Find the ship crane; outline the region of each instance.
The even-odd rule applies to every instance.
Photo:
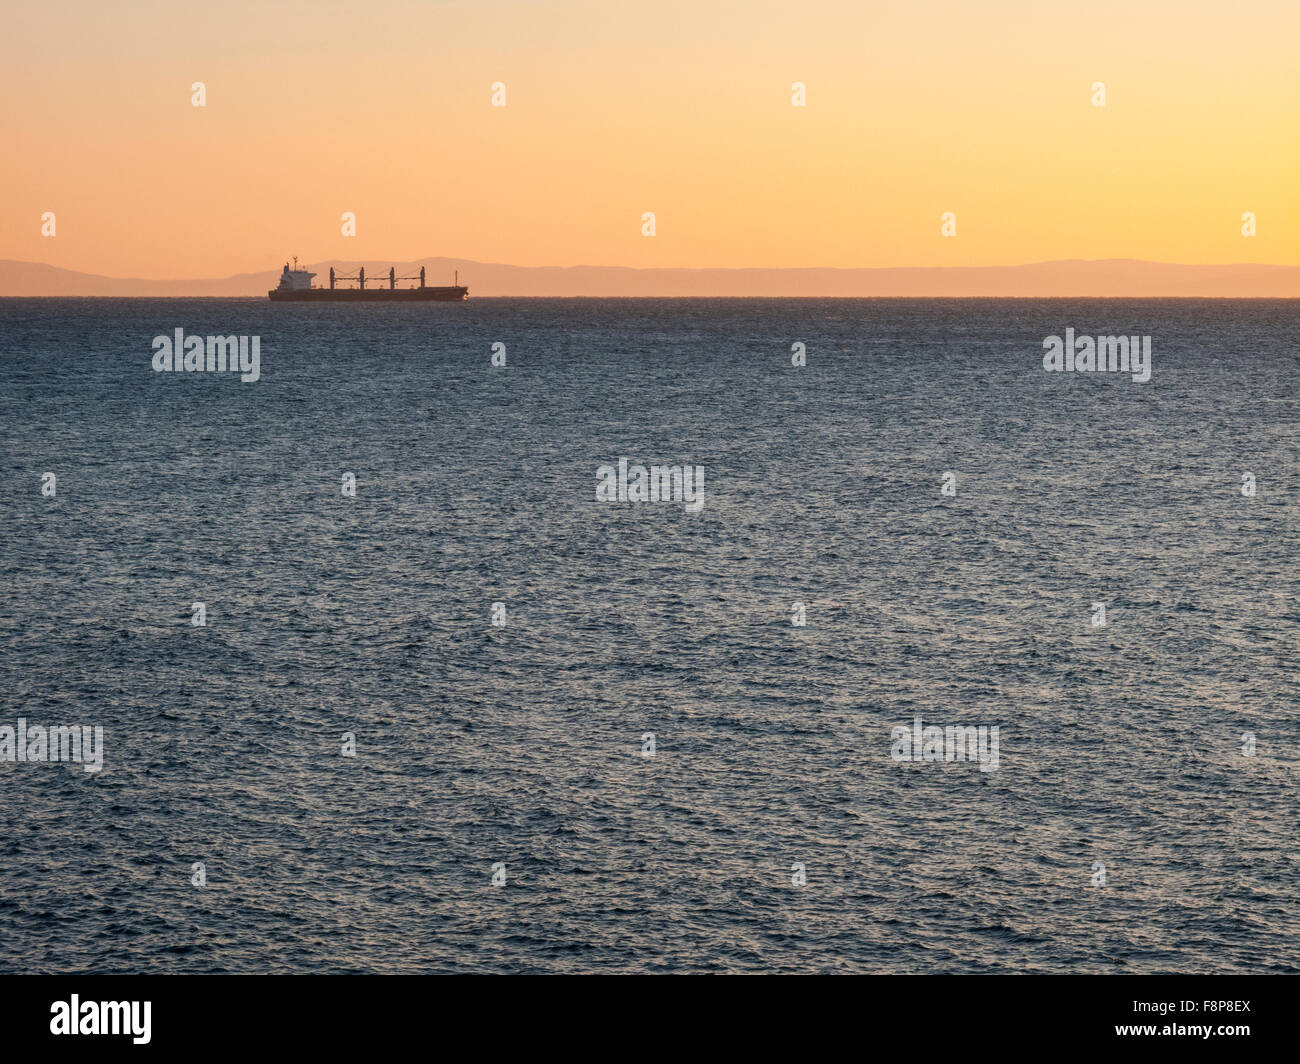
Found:
[[[356,274],[349,275],[337,274],[335,269],[331,266],[329,277],[329,288],[334,291],[337,282],[356,282],[360,290],[366,290],[366,275],[364,267],[360,267]],[[418,289],[426,289],[426,269],[422,265],[418,274],[396,276],[394,267],[390,267],[388,277],[390,290],[396,290],[396,281],[415,280],[419,282]],[[458,270],[456,276],[458,284]]]

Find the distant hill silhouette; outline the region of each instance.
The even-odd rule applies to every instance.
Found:
[[[769,297],[789,296],[894,297],[993,296],[1039,297],[1098,296],[1270,297],[1300,298],[1300,267],[1249,264],[1185,265],[1126,259],[1066,260],[1011,266],[969,267],[700,269],[600,267],[523,267],[448,258],[429,258],[407,263],[332,260],[308,266],[321,275],[316,283],[326,282],[330,266],[349,274],[362,265],[381,283],[392,265],[401,276],[426,268],[428,284],[450,284],[455,270],[474,296],[577,296],[600,297],[690,296]],[[37,263],[0,260],[0,296],[219,297],[262,296],[277,283],[281,263],[266,271],[223,278],[170,281],[104,277]]]

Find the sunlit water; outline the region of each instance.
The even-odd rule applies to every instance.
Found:
[[[307,307],[248,300],[0,300],[0,471],[3,475],[2,724],[102,724],[105,767],[0,762],[0,968],[9,971],[606,971],[1109,972],[1300,971],[1297,826],[1300,670],[1300,314],[1295,303],[1211,301],[471,301],[464,305]],[[1044,372],[1043,338],[1065,331],[1152,335],[1152,380]],[[597,502],[596,468],[619,460],[704,466],[705,507]],[[260,335],[261,379],[151,371],[153,336],[186,333]],[[999,726],[999,766],[892,760],[891,728],[923,723]],[[794,342],[807,344],[807,367],[790,365]]]

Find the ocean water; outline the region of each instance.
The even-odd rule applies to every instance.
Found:
[[[301,307],[256,300],[0,300],[0,476],[3,481],[0,724],[103,726],[103,768],[0,760],[0,970],[38,972],[1295,972],[1300,970],[1300,723],[1300,308],[1294,302],[1198,300],[472,300],[464,305]],[[1152,336],[1152,378],[1044,372],[1043,340],[1065,332]],[[703,466],[705,505],[598,502],[597,468],[619,461]],[[260,335],[261,377],[151,371],[153,336]],[[893,759],[891,729],[923,724],[998,727],[998,765]]]

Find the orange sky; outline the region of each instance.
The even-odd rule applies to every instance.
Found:
[[[205,277],[276,268],[289,256],[403,261],[436,254],[529,265],[726,266],[872,266],[1009,264],[1063,258],[1130,257],[1175,262],[1300,264],[1300,3],[1295,0],[903,0],[494,2],[490,0],[131,2],[46,0],[9,6],[0,43],[5,170],[0,209],[0,256],[119,276]],[[791,82],[807,83],[807,108],[791,107]],[[957,237],[940,236],[941,212],[957,213]],[[341,212],[357,213],[357,237],[341,236]],[[56,212],[57,236],[41,237],[41,212]],[[1257,214],[1258,236],[1241,236],[1242,212]],[[206,82],[207,107],[191,106],[192,82]],[[1107,107],[1091,106],[1092,82],[1106,82]],[[491,107],[491,84],[505,82],[507,107]],[[657,236],[641,236],[642,212],[656,212]]]

